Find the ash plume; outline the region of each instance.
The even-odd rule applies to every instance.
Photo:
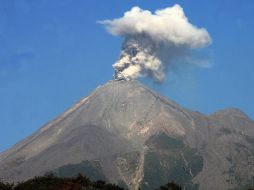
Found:
[[[166,9],[157,10],[153,13],[147,10],[143,10],[138,7],[134,7],[130,10],[124,13],[123,17],[111,20],[98,21],[103,24],[111,34],[124,37],[122,48],[119,59],[113,66],[116,73],[116,79],[122,76],[127,79],[134,79],[147,76],[151,77],[158,82],[163,82],[165,79],[166,73],[175,60],[189,58],[192,49],[202,48],[210,44],[211,40],[210,36],[206,29],[197,27],[191,24],[186,17],[182,8],[180,5],[177,4],[172,7],[164,8]],[[200,66],[204,66],[201,63]]]

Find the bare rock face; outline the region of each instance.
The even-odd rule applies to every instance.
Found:
[[[170,181],[175,181],[187,189],[217,190],[236,189],[253,185],[254,177],[254,122],[238,109],[232,109],[222,110],[208,116],[188,110],[148,89],[136,81],[118,80],[120,81],[111,81],[104,85],[99,87],[89,96],[83,99],[56,119],[41,128],[29,137],[18,143],[10,149],[0,154],[0,177],[8,181],[21,181],[51,171],[60,176],[71,176],[82,173],[94,179],[103,179],[135,190],[139,188],[148,190],[156,188]]]

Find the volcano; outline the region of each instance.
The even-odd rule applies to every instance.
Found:
[[[253,185],[254,181],[254,123],[248,116],[238,109],[230,108],[208,115],[186,109],[180,106],[175,102],[161,96],[133,79],[130,81],[120,80],[118,81],[110,81],[104,85],[98,87],[95,91],[58,117],[44,126],[27,138],[18,143],[8,150],[0,154],[0,177],[9,182],[15,182],[52,172],[59,176],[67,177],[82,173],[94,180],[100,179],[115,183],[132,190],[143,189],[150,190],[172,181],[176,182],[186,189],[220,190],[241,188]]]

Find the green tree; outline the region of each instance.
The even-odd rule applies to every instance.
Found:
[[[162,186],[158,189],[155,190],[182,190],[182,188],[180,186],[173,182],[169,182],[171,183],[167,183],[167,184]]]
[[[5,183],[0,181],[0,190],[12,190],[14,185],[9,183]]]

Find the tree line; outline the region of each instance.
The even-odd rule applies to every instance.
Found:
[[[49,173],[51,174],[46,174],[43,176],[35,177],[31,179],[25,181],[19,182],[17,184],[0,181],[0,190],[125,190],[124,188],[120,187],[117,185],[100,180],[96,181],[92,181],[87,177],[81,174],[79,174],[75,177],[66,178],[58,177],[53,174]],[[182,188],[178,185],[173,182],[172,182],[160,187],[155,190],[182,190]]]
[[[46,174],[43,176],[35,177],[31,179],[24,181],[16,183],[17,184],[0,181],[0,190],[127,190],[117,185],[100,180],[96,181],[92,181],[87,177],[81,174],[79,174],[75,177],[66,178],[60,177],[55,176],[54,174],[50,173],[51,174]],[[154,190],[182,190],[182,187],[177,184],[173,182],[170,182]],[[248,188],[250,189],[245,189],[248,190],[254,190],[254,188]]]

